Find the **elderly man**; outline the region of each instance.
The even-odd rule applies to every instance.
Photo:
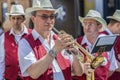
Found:
[[[12,25],[12,28],[8,31],[2,34],[0,38],[0,80],[3,80],[3,78],[6,80],[18,80],[18,79],[22,80],[22,76],[20,71],[18,59],[18,44],[21,39],[22,38],[27,35],[29,31],[24,24],[25,18],[24,10],[22,5],[18,4],[20,5],[12,5],[10,12],[11,13],[6,13],[7,17],[8,16],[11,23],[10,25]]]
[[[86,34],[82,37],[77,38],[77,42],[81,45],[89,52],[91,52],[93,46],[97,38],[101,36],[106,36],[104,35],[99,35],[99,31],[103,28],[105,29],[106,25],[107,26],[105,21],[101,16],[99,12],[94,10],[89,10],[88,14],[84,18],[80,17],[79,18],[83,26],[84,34]],[[107,80],[108,78],[108,73],[110,64],[111,65],[115,65],[112,63],[110,63],[109,54],[108,52],[103,52],[102,55],[104,57],[104,61],[101,65],[101,66],[95,69],[94,74],[94,79],[97,80]],[[79,77],[76,79],[74,80],[86,80],[86,75],[81,76],[83,77]],[[85,61],[86,63],[87,58],[88,57],[84,56]],[[93,55],[96,56],[96,54]],[[113,60],[115,61],[114,58]]]
[[[19,59],[21,71],[22,73],[25,77],[25,79],[30,80],[36,79],[37,80],[72,80],[71,76],[71,72],[72,72],[76,75],[79,76],[83,74],[83,65],[81,62],[79,65],[79,62],[77,58],[75,57],[73,53],[69,54],[68,51],[69,49],[71,52],[71,48],[73,51],[73,42],[70,42],[72,38],[71,37],[70,35],[64,34],[58,34],[58,37],[52,30],[52,29],[55,23],[55,14],[57,10],[53,8],[51,3],[50,0],[34,0],[33,3],[33,7],[29,8],[26,9],[26,12],[30,15],[31,13],[31,19],[34,25],[34,27],[31,34],[26,37],[20,41],[19,46]]]

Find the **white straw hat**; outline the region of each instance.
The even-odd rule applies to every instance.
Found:
[[[26,14],[30,13],[34,11],[42,10],[55,11],[56,13],[57,10],[53,8],[52,4],[50,0],[33,0],[33,2],[32,7],[26,9]]]
[[[113,15],[114,16],[108,16],[107,18],[119,21],[120,23],[120,10],[116,10]]]
[[[82,24],[84,20],[87,19],[93,19],[101,23],[102,24],[102,28],[105,29],[107,26],[107,24],[105,20],[104,20],[99,12],[94,10],[89,10],[88,14],[83,18],[84,17],[79,16],[79,19]]]
[[[14,5],[12,5],[10,11],[10,13],[6,13],[7,16],[12,15],[25,15],[24,10],[22,5],[18,4]]]

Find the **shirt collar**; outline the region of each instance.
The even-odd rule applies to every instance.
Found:
[[[34,29],[33,28],[32,33],[34,40],[37,40],[39,37],[40,36],[38,32]]]
[[[43,40],[43,37],[34,29],[33,28],[32,33],[34,40],[39,39],[37,38],[42,38]],[[51,32],[51,37],[52,39],[54,34],[55,34],[52,30]]]
[[[81,45],[86,44],[92,46],[92,45],[87,39],[86,35],[84,35],[82,40]]]
[[[52,30],[51,33],[51,40],[50,38],[51,42],[50,40],[50,45],[46,42],[42,36],[34,29],[33,28],[32,33],[34,40],[35,40],[39,39],[46,49],[48,51],[52,48],[54,44],[54,40],[53,35],[55,34]]]
[[[19,35],[21,36],[25,34],[28,34],[28,28],[27,30],[26,26],[24,26],[24,31]],[[11,28],[10,31],[9,35],[13,34],[15,36],[16,35],[13,30],[13,28]]]

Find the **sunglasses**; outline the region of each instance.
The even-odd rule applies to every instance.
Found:
[[[54,20],[56,16],[54,15],[56,14],[53,14],[49,16],[45,14],[41,14],[43,15],[35,15],[39,17],[40,17],[44,20],[47,20],[49,17],[52,21],[53,18]]]

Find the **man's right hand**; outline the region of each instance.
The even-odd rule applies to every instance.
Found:
[[[60,34],[59,33],[58,38],[55,42],[55,44],[53,48],[53,50],[57,53],[58,53],[64,49],[69,49],[72,44],[73,46],[73,42],[71,42],[71,35],[65,34]]]

